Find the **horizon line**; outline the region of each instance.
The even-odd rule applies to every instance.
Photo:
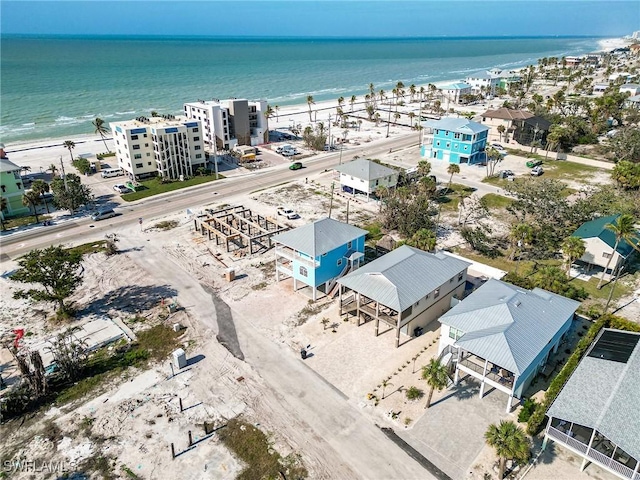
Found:
[[[178,38],[185,39],[201,39],[234,40],[242,39],[251,40],[376,40],[413,40],[446,39],[450,40],[463,39],[522,39],[533,38],[537,39],[570,38],[600,38],[604,39],[615,38],[625,38],[625,36],[607,35],[457,35],[451,36],[447,35],[429,36],[366,36],[298,35],[277,36],[273,35],[219,35],[197,34],[192,35],[174,34],[102,34],[80,33],[75,34],[63,33],[0,33],[0,38],[18,37],[25,38],[110,38],[114,39],[123,38],[145,39],[149,38],[160,39],[174,39]]]

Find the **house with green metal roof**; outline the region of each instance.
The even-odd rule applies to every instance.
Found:
[[[21,176],[21,168],[10,161],[4,154],[4,145],[0,143],[0,196],[6,200],[6,205],[2,212],[3,217],[7,217],[25,214],[29,213],[30,209],[22,204],[22,198],[25,192],[23,182]]]
[[[609,265],[610,271],[604,273],[612,273],[627,260],[634,251],[633,245],[623,240],[620,241],[614,253],[614,248],[616,241],[616,237],[613,231],[607,228],[607,225],[615,223],[620,214],[597,218],[583,224],[571,235],[580,238],[585,242],[585,254],[579,259],[590,265],[596,265],[606,269],[609,259],[613,256]],[[640,240],[637,240],[633,243],[637,246]],[[640,239],[640,230],[637,236]]]

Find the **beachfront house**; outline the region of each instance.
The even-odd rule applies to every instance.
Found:
[[[407,339],[419,335],[426,326],[450,308],[452,298],[462,298],[465,292],[467,269],[470,263],[441,252],[434,254],[403,245],[339,279],[340,315],[346,314],[355,315],[359,326],[361,318],[375,320],[375,334],[378,335],[380,322],[395,330],[395,346],[399,347],[401,334]]]
[[[458,82],[448,85],[444,86],[440,88],[442,98],[446,101],[447,106],[445,107],[448,109],[448,105],[452,103],[456,104],[463,103],[467,97],[473,93],[472,87],[470,84],[463,82]]]
[[[200,122],[189,120],[184,117],[176,117],[168,115],[157,117],[139,117],[133,120],[111,123],[118,165],[131,179],[139,179],[156,176],[173,180],[178,180],[194,176],[198,168],[206,166],[206,159],[202,137],[202,128]]]
[[[21,176],[21,168],[13,163],[6,157],[4,144],[0,144],[0,196],[6,200],[6,204],[2,211],[3,218],[20,215],[28,214],[30,210],[28,206],[26,208],[22,203],[22,198],[25,192],[25,188]]]
[[[357,159],[340,165],[334,169],[340,174],[339,179],[341,190],[346,191],[354,195],[358,193],[362,194],[366,194],[367,198],[376,191],[379,187],[393,188],[397,185],[399,172],[373,161],[366,159]]]
[[[336,284],[336,279],[350,271],[358,268],[364,257],[364,242],[367,231],[351,225],[329,218],[325,218],[277,235],[272,238],[276,245],[275,254],[276,281],[292,277],[294,291],[298,291],[300,285],[301,290],[310,291],[310,297],[315,301],[318,296],[318,291],[329,296],[333,295]]]
[[[619,87],[619,92],[622,93],[627,93],[631,96],[634,96],[640,94],[640,84],[631,83],[627,83],[622,85]]]
[[[267,107],[267,100],[251,101],[240,99],[216,100],[207,101],[201,100],[184,104],[184,113],[188,118],[201,122],[203,126],[203,136],[205,143],[209,149],[214,150],[221,149],[230,150],[236,145],[256,146],[268,142],[268,121],[265,114]]]
[[[625,106],[628,108],[640,109],[640,95],[636,95],[629,97],[625,102]]]
[[[484,394],[485,387],[489,386],[508,395],[507,412],[511,411],[513,398],[520,398],[535,376],[544,369],[550,356],[557,352],[572,324],[574,313],[581,303],[538,288],[530,291],[495,279],[489,279],[486,283],[458,303],[439,319],[441,325],[439,354],[444,363],[455,362],[455,384],[461,373],[476,378],[480,383],[480,399]]]
[[[594,265],[605,268],[609,262],[609,271],[603,274],[612,274],[634,253],[634,246],[625,240],[620,241],[615,252],[616,237],[613,231],[612,231],[605,226],[614,223],[621,214],[617,214],[596,219],[582,224],[571,236],[580,238],[584,241],[586,249],[584,254],[579,260],[588,264],[588,271]],[[633,245],[638,245],[640,241],[636,240]],[[640,238],[640,230],[636,233]]]
[[[473,94],[481,94],[488,97],[494,97],[496,89],[499,85],[501,77],[499,73],[487,71],[480,71],[469,75],[465,78],[465,82],[471,86]]]
[[[489,127],[464,118],[452,118],[446,117],[439,120],[431,120],[422,123],[421,157],[428,160],[435,159],[457,164],[475,164],[485,162],[485,155],[484,151],[487,141]]]
[[[489,141],[503,141],[508,143],[510,138],[523,145],[528,145],[535,141],[544,142],[550,126],[550,122],[541,117],[538,117],[526,110],[502,107],[494,110],[487,110],[481,114],[481,122],[490,128],[488,136]],[[500,126],[504,126],[504,133],[498,130]]]
[[[608,329],[603,329],[564,386],[546,413],[549,418],[543,443],[544,450],[550,440],[582,459],[581,472],[590,462],[623,479],[640,480],[640,424],[638,410],[640,403],[640,333]]]
[[[608,83],[597,83],[593,85],[592,92],[595,96],[597,94],[599,95],[603,94],[610,86],[610,84]]]

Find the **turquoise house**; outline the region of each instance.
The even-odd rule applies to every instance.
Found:
[[[422,123],[421,157],[428,160],[434,159],[456,164],[479,164],[485,161],[485,148],[487,141],[489,128],[479,123],[463,118],[443,118],[439,120],[432,120]]]
[[[293,287],[295,291],[309,287],[311,291],[311,298],[315,301],[318,296],[318,289],[323,294],[332,295],[337,288],[336,280],[347,273],[359,267],[360,263],[364,257],[364,247],[367,231],[354,226],[328,218],[324,218],[298,228],[274,236],[276,260],[276,281],[293,277]]]

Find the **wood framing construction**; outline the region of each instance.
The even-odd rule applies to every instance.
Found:
[[[290,229],[288,227],[281,225],[273,219],[254,213],[250,209],[240,206],[231,206],[213,211],[208,211],[207,215],[201,216],[194,219],[194,226],[203,235],[207,234],[210,241],[215,236],[216,245],[224,244],[226,251],[230,252],[248,248],[251,254],[270,249],[272,245],[272,236]]]

